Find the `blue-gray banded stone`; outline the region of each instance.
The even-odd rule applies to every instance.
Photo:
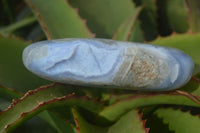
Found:
[[[179,88],[188,82],[192,74],[194,65],[192,59],[186,54],[179,50],[155,45],[117,41],[106,39],[82,39],[78,38],[76,39],[71,38],[67,39],[63,39],[38,42],[30,45],[23,50],[23,62],[27,69],[39,76],[46,79],[57,82],[68,84],[102,87],[119,88],[139,90],[161,90],[165,91]]]

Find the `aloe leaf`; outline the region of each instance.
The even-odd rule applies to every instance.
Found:
[[[134,13],[134,10],[135,8],[133,3],[132,0],[69,0],[70,4],[79,9],[79,12],[81,16],[87,20],[87,24],[89,28],[90,28],[92,32],[96,33],[97,37],[111,38],[114,33],[114,32],[127,17]]]
[[[62,119],[68,123],[69,123],[70,120],[71,124],[75,125],[75,124],[72,112],[72,108],[69,106],[59,106],[61,107],[57,107],[49,109],[49,111],[53,113],[58,116],[58,117]]]
[[[135,7],[133,14],[126,19],[120,26],[116,31],[113,37],[114,40],[127,41],[128,41],[132,32],[136,26],[140,26],[139,25],[135,25],[139,14],[142,9],[142,7],[137,7],[136,9]]]
[[[0,113],[3,109],[4,110],[9,107],[9,106],[11,102],[6,99],[2,98],[0,98]]]
[[[6,87],[0,86],[0,113],[1,111],[1,110],[5,110],[9,106],[13,99],[20,98],[23,94],[18,92],[15,90],[7,88]]]
[[[183,90],[191,94],[196,96],[200,96],[200,84],[197,80],[196,82],[192,77],[192,80],[180,89]]]
[[[101,123],[109,124],[115,122],[117,119],[128,111],[134,108],[139,107],[143,107],[151,105],[167,104],[184,105],[198,107],[200,107],[200,103],[199,102],[195,102],[191,99],[190,99],[183,95],[178,94],[174,94],[168,93],[170,94],[154,94],[138,95],[134,95],[128,98],[123,99],[119,100],[113,104],[104,108],[99,114],[99,116],[103,117],[105,119],[97,118],[97,120],[100,124]]]
[[[199,13],[200,9],[200,5],[198,0],[186,0],[187,5],[189,12],[189,19],[190,29],[195,32],[196,32],[200,31],[200,18]]]
[[[0,36],[0,81],[0,85],[4,86],[8,88],[15,89],[18,91],[24,92],[29,90],[30,89],[36,88],[39,86],[50,83],[49,81],[42,79],[34,75],[25,68],[22,62],[22,52],[25,47],[30,43],[26,42],[25,42],[17,38],[5,37]]]
[[[26,0],[27,3],[30,7],[37,17],[48,39],[65,38],[82,37],[86,37],[88,38],[93,37],[92,33],[90,32],[84,22],[78,15],[77,11],[70,6],[66,0],[55,0],[51,1],[47,0]]]
[[[128,113],[124,115],[113,125],[109,128],[108,133],[134,133],[132,132],[141,133],[147,133],[147,129],[146,131],[144,124],[145,126],[145,121],[142,120],[141,116],[138,112],[138,111],[134,109],[128,112]]]
[[[33,117],[33,118],[27,121],[21,125],[15,130],[14,129],[14,133],[57,133],[57,131],[50,125],[43,120],[38,117]],[[5,133],[7,133],[6,131]]]
[[[144,8],[141,12],[139,16],[139,20],[141,21],[141,28],[144,33],[144,36],[147,41],[148,41],[152,40],[156,38],[158,34],[157,27],[158,27],[157,24],[156,20],[157,14],[156,15],[157,9],[156,4],[156,0],[133,0],[136,4],[136,6],[143,6]]]
[[[66,121],[58,115],[55,115],[57,114],[50,111],[44,110],[46,111],[41,112],[38,116],[47,122],[51,125],[56,129],[58,133],[77,133],[76,129],[75,128],[74,126],[67,121]]]
[[[144,34],[141,28],[141,25],[139,20],[138,19],[135,23],[134,27],[130,35],[129,40],[129,41],[138,42],[144,42],[145,38],[144,39]]]
[[[18,92],[15,90],[11,89],[1,86],[0,87],[0,97],[3,98],[10,100],[14,99],[19,98],[24,94],[19,92]]]
[[[53,84],[55,85],[46,86],[36,89],[37,90],[27,92],[21,99],[17,100],[13,103],[11,105],[8,109],[0,113],[0,132],[5,131],[11,131],[17,127],[19,125],[25,121],[29,119],[40,112],[46,109],[59,106],[70,105],[70,106],[77,105],[86,109],[92,112],[96,113],[102,110],[102,105],[93,100],[88,98],[84,96],[76,96],[72,93],[73,94],[69,93],[69,89],[70,91],[74,90],[70,87],[68,87],[63,85]]]
[[[74,109],[73,110],[74,117],[76,124],[78,133],[105,133],[107,132],[107,128],[103,127],[98,127],[100,126],[93,125],[87,122],[79,113],[79,112]]]
[[[148,127],[149,128],[149,132],[147,133],[174,133],[174,132],[169,130],[168,123],[163,123],[163,120],[160,118],[155,114],[153,113],[155,112],[151,112],[148,116],[149,117],[144,118],[146,119],[146,122],[145,127]]]
[[[76,123],[78,132],[83,133],[91,133],[95,132],[104,133],[129,133],[133,132],[142,133],[146,133],[147,131],[144,126],[145,125],[145,121],[142,120],[140,115],[136,109],[130,111],[126,114],[121,117],[116,123],[108,127],[103,127],[97,126],[87,122],[75,109],[73,109],[73,113],[75,118]]]
[[[181,33],[185,32],[189,29],[189,25],[188,21],[189,17],[187,5],[186,6],[185,0],[167,0],[162,2],[165,2],[165,7],[166,5],[165,10],[167,15],[167,19],[169,22],[169,23],[173,30],[174,30],[179,33]]]
[[[19,98],[22,97],[23,94],[20,93],[15,90],[14,90],[1,86],[0,89],[0,110],[5,110],[9,106],[13,99]],[[56,124],[60,126],[56,127],[57,131],[59,132],[63,131],[61,132],[66,132],[66,129],[69,133],[70,129],[70,124],[65,121],[59,117],[48,111],[43,111],[43,112],[39,114],[40,118],[42,118],[42,119],[47,121],[49,123],[54,126],[53,124],[55,123]],[[25,124],[25,127],[30,125]]]
[[[26,26],[31,24],[37,21],[36,20],[36,19],[33,15],[32,17],[24,18],[24,19],[20,21],[10,25],[6,27],[0,29],[0,33],[5,36],[12,34],[12,33],[18,29],[19,29]]]
[[[190,56],[191,56],[195,64],[195,67],[194,74],[198,74],[196,73],[200,72],[200,59],[199,61],[200,54],[199,49],[200,35],[199,33],[195,34],[191,34],[187,33],[185,34],[174,34],[168,37],[161,37],[157,39],[154,41],[150,42],[151,44],[155,44],[164,46],[176,48],[181,50],[188,54]]]
[[[164,108],[159,108],[155,113],[159,118],[163,119],[163,122],[168,124],[170,130],[175,132],[178,133],[191,133],[200,132],[200,126],[199,128],[200,119],[198,115],[194,116],[188,112],[183,112],[180,110],[176,110],[169,108],[168,109]]]

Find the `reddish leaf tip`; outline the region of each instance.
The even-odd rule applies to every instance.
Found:
[[[137,110],[139,115],[140,121],[142,121],[143,125],[142,126],[143,130],[147,133],[149,132],[149,129],[145,127],[147,120],[146,119],[144,120],[142,119],[143,115],[143,113],[139,113],[139,110]]]

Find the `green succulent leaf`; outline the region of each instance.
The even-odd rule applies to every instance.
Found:
[[[29,120],[25,123],[24,123],[21,125],[15,130],[14,129],[14,133],[57,133],[57,131],[50,125],[43,120],[38,117],[33,117],[33,118]],[[5,133],[7,133],[6,131]]]
[[[75,109],[73,109],[73,113],[75,118],[78,132],[83,133],[118,133],[135,133],[133,132],[142,133],[146,133],[147,131],[144,126],[146,122],[142,121],[141,116],[138,112],[138,111],[134,109],[134,110],[129,111],[128,113],[124,115],[114,124],[108,127],[103,127],[97,126],[87,122]]]
[[[200,19],[199,15],[200,9],[200,5],[198,0],[186,0],[187,5],[189,12],[189,21],[190,29],[195,32],[196,32],[200,31]]]
[[[36,22],[36,18],[33,16],[31,17],[25,18],[22,20],[8,26],[3,28],[0,28],[0,33],[5,36],[11,35],[13,32],[19,29],[32,24],[35,22]]]
[[[198,97],[199,95],[200,97],[200,82],[199,82],[194,79],[196,77],[193,77],[191,81],[181,88],[181,90],[183,90],[193,95]]]
[[[75,7],[79,9],[79,12],[81,16],[87,20],[87,24],[89,28],[90,28],[92,32],[96,33],[97,37],[111,38],[113,36],[114,32],[127,17],[134,13],[134,5],[132,1],[133,0],[69,0],[70,5],[71,4]]]
[[[139,16],[139,20],[141,21],[141,28],[144,33],[145,40],[149,41],[155,39],[157,37],[158,33],[157,28],[158,28],[156,20],[157,13],[156,15],[157,9],[156,4],[156,0],[133,0],[136,4],[136,6],[140,6],[144,7],[144,8],[141,12]]]
[[[199,33],[195,34],[185,33],[187,34],[174,34],[168,37],[162,37],[158,38],[154,41],[150,42],[151,44],[155,44],[169,47],[176,48],[183,51],[189,55],[190,56],[191,56],[195,64],[194,74],[198,74],[196,73],[200,72],[200,59],[199,61],[200,54],[199,50],[200,46],[199,44],[200,40],[200,35]]]
[[[165,8],[167,19],[169,22],[169,23],[173,30],[179,33],[183,33],[187,31],[189,29],[189,25],[188,21],[189,17],[188,10],[185,0],[167,0],[162,2],[165,2],[165,6],[167,6]]]
[[[134,108],[139,107],[143,107],[153,105],[167,104],[182,105],[197,107],[200,107],[200,104],[198,100],[195,102],[191,97],[191,99],[182,94],[170,93],[169,91],[169,94],[161,94],[163,93],[157,94],[136,95],[130,96],[130,97],[118,100],[114,103],[111,105],[104,108],[99,114],[99,116],[102,116],[96,119],[99,123],[103,123],[107,125],[114,122],[119,119],[119,117],[126,113],[128,111]],[[103,117],[104,119],[101,118]]]
[[[85,37],[89,38],[93,37],[92,33],[90,32],[84,22],[79,16],[76,10],[71,7],[66,0],[55,0],[51,1],[47,0],[26,0],[27,3],[30,7],[37,17],[48,39],[66,38]]]
[[[135,30],[133,29],[137,29],[140,27],[135,27],[140,25],[136,25],[137,19],[139,14],[142,9],[142,7],[137,7],[136,9],[135,7],[134,13],[125,20],[116,31],[113,37],[114,40],[127,41],[128,41],[131,35],[131,33]],[[137,35],[134,34],[133,33],[132,38],[135,38],[133,37]],[[141,38],[140,36],[138,40]],[[137,41],[136,39],[135,41]]]
[[[11,102],[11,101],[6,100],[8,99],[0,98],[0,112],[8,108]]]
[[[57,114],[53,112],[46,110],[42,112],[37,116],[39,116],[44,120],[57,130],[58,133],[77,133],[77,132],[74,126],[69,122],[65,120]]]
[[[141,28],[141,25],[139,20],[138,19],[135,23],[134,27],[130,35],[129,40],[129,41],[138,42],[144,42],[145,38],[144,39],[144,34]]]
[[[8,109],[8,107],[11,103],[13,99],[20,98],[23,94],[18,92],[15,90],[11,89],[1,86],[0,87],[0,113],[3,109],[4,111],[7,107]]]
[[[142,120],[140,115],[137,110],[134,109],[130,111],[124,115],[114,124],[108,127],[98,126],[92,124],[87,122],[74,108],[73,111],[76,122],[78,132],[83,133],[118,133],[135,133],[133,132],[142,133],[146,133],[147,131],[147,129],[143,126],[145,125],[145,121]]]
[[[1,86],[0,87],[0,97],[3,98],[10,100],[14,99],[19,98],[24,94],[19,92],[18,92],[15,90],[11,89]]]
[[[6,110],[0,113],[0,132],[7,131],[5,132],[11,131],[21,124],[27,120],[31,118],[40,112],[46,109],[54,107],[68,105],[72,106],[76,105],[84,108],[90,111],[91,112],[98,113],[101,109],[102,111],[102,104],[100,104],[95,101],[84,96],[75,96],[73,92],[75,92],[74,91],[73,87],[63,85],[53,84],[54,85],[44,86],[35,90],[27,92],[22,98],[18,100],[14,100],[10,107]]]
[[[180,110],[175,110],[171,108],[161,108],[157,110],[156,109],[155,113],[159,118],[163,119],[163,122],[168,124],[170,130],[175,132],[176,133],[195,133],[200,132],[200,126],[199,128],[200,120],[199,116],[194,116],[188,112],[183,112]]]
[[[78,132],[81,133],[106,133],[107,129],[108,128],[102,127],[98,127],[100,126],[93,125],[87,122],[79,113],[79,112],[74,109],[73,110],[74,118],[76,123],[77,129]]]
[[[134,109],[130,111],[124,115],[113,125],[109,128],[108,133],[136,133],[134,132],[139,133],[147,133],[147,129],[145,129],[144,124],[145,126],[145,122],[142,119],[140,114],[139,114],[137,110]]]
[[[15,89],[18,91],[24,92],[38,87],[39,86],[50,83],[50,82],[40,78],[34,75],[25,68],[22,62],[22,55],[23,49],[30,43],[26,42],[25,42],[17,38],[5,37],[0,36],[0,62],[1,60],[0,67],[0,85],[4,86],[8,88]]]
[[[69,123],[69,121],[74,125],[75,124],[74,119],[72,112],[72,110],[71,106],[60,106],[58,107],[53,108],[49,109],[48,108],[48,113],[49,111],[55,114],[55,116],[57,116],[61,119],[68,123]]]
[[[174,132],[169,130],[168,123],[164,123],[162,119],[160,118],[155,114],[154,113],[155,110],[159,108],[154,106],[155,109],[153,111],[149,112],[148,111],[148,116],[144,116],[146,117],[144,118],[146,121],[145,127],[149,128],[149,132],[147,133],[174,133]],[[149,106],[151,107],[146,107],[145,111],[146,110],[147,110],[153,106]],[[143,113],[145,112],[143,109]]]

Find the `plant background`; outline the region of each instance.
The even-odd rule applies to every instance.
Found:
[[[29,132],[68,133],[151,133],[196,133],[200,132],[200,86],[199,74],[200,70],[200,48],[199,44],[200,40],[200,0],[24,0],[1,0],[0,3],[0,132],[6,132],[25,133]],[[76,85],[65,85],[44,80],[34,75],[25,69],[22,62],[22,52],[24,48],[32,42],[49,39],[68,38],[72,37],[77,38],[106,38],[123,41],[142,42],[176,48],[182,50],[193,58],[195,65],[193,76],[189,83],[175,91],[165,92],[144,92],[121,89],[116,90],[110,89],[83,87]]]

